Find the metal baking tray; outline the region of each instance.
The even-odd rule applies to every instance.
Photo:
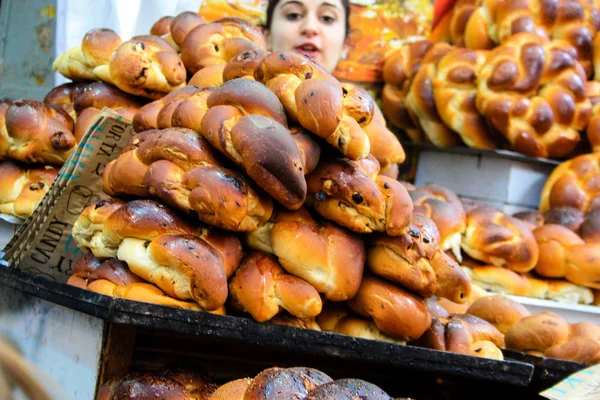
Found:
[[[423,373],[448,379],[470,380],[523,387],[530,385],[533,374],[533,365],[519,361],[499,361],[415,347],[363,339],[266,323],[261,324],[250,319],[231,316],[222,316],[108,297],[24,272],[14,268],[0,267],[0,283],[35,296],[105,320],[109,322],[174,332],[255,346],[257,351],[268,348],[284,352],[298,352],[357,365],[368,364],[384,366],[397,371]]]

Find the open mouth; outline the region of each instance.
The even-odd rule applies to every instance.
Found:
[[[296,47],[296,51],[300,53],[308,56],[312,58],[316,58],[319,55],[320,51],[318,47],[311,43],[305,43],[301,45]]]

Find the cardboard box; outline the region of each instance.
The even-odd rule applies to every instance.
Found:
[[[538,208],[543,187],[550,174],[558,163],[553,161],[542,161],[521,156],[508,156],[500,152],[470,150],[471,154],[465,153],[423,150],[419,155],[415,183],[418,186],[434,183],[442,185],[452,190],[461,197],[474,200],[494,207],[511,215],[516,212],[524,210],[534,210]]]

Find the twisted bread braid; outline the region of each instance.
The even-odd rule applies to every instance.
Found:
[[[588,140],[592,148],[592,152],[600,152],[600,82],[594,81],[586,81],[585,86],[586,95],[589,99],[592,107],[591,117],[586,130]]]
[[[491,324],[484,320],[472,315],[468,315],[454,314],[447,323],[445,329],[445,336],[446,350],[451,352],[501,360],[503,359],[503,355],[500,349],[505,347],[504,337],[502,333]]]
[[[385,232],[391,236],[401,235],[410,221],[413,207],[409,194],[403,186],[398,181],[379,174],[379,165],[374,156],[370,155],[361,161],[352,161],[348,159],[325,160],[321,162],[317,168],[307,179],[309,199],[318,213],[327,218],[358,233]]]
[[[594,153],[579,156],[560,164],[552,173],[544,185],[541,196],[540,205],[540,211],[545,212],[551,209],[562,206],[571,206],[584,212],[588,212],[600,208],[600,153]]]
[[[304,163],[297,146],[286,126],[287,122],[284,111],[277,97],[262,84],[248,79],[236,79],[227,82],[213,91],[207,99],[208,110],[202,120],[201,129],[202,134],[212,145],[245,170],[258,185],[280,203],[289,209],[298,209],[303,203],[306,197],[306,182],[304,176]]]
[[[503,266],[517,272],[526,272],[532,270],[538,262],[539,250],[536,240],[532,233],[523,222],[490,207],[481,206],[467,212],[467,227],[461,245],[463,250],[470,256],[478,260],[497,266]]]
[[[198,25],[187,34],[181,46],[181,58],[187,70],[193,74],[201,69],[212,65],[225,64],[239,53],[252,50],[266,50],[266,44],[263,36],[259,30],[246,20],[234,17],[226,17],[211,23]]]
[[[175,89],[184,86],[186,77],[185,69],[181,60],[171,45],[159,37],[155,36],[137,36],[124,43],[114,31],[107,29],[98,29],[90,31],[85,35],[81,46],[73,48],[59,56],[53,64],[53,69],[68,78],[75,80],[100,80],[114,85],[125,92],[139,96],[156,99],[161,97]]]
[[[593,39],[600,26],[600,18],[597,0],[531,0],[509,1],[484,0],[479,2],[477,10],[473,12],[465,26],[464,35],[466,47],[474,49],[490,49],[509,40],[512,36],[525,32],[534,34],[544,39],[548,39],[575,48],[575,58],[581,62],[587,76],[591,76],[592,70],[593,48]]]
[[[476,107],[477,84],[476,80],[482,66],[486,59],[487,53],[483,51],[477,51],[455,48],[442,57],[437,64],[437,72],[433,82],[433,94],[438,115],[445,124],[460,135],[461,139],[468,147],[490,149],[496,147],[492,132],[485,120]]]
[[[218,64],[214,65],[208,66],[196,72],[188,82],[188,85],[204,87],[215,86],[219,86],[223,84],[223,72],[226,64]]]
[[[293,212],[281,212],[273,216],[269,222],[258,229],[247,234],[246,239],[248,245],[251,249],[265,252],[276,255],[281,266],[289,273],[303,279],[316,288],[319,293],[323,293],[328,300],[337,301],[343,301],[353,297],[360,286],[365,260],[365,253],[364,244],[360,237],[344,230],[333,224],[326,222],[317,222],[304,208]]]
[[[241,174],[222,167],[212,148],[205,140],[192,131],[180,128],[170,128],[163,130],[146,131],[133,137],[129,144],[118,158],[107,165],[103,173],[103,191],[110,195],[133,195],[143,197],[156,196],[167,204],[186,212],[191,212],[204,222],[227,230],[240,231],[250,231],[269,219],[272,211],[272,204],[270,200],[255,189],[251,183]]]
[[[73,134],[74,124],[70,116],[58,106],[50,106],[34,100],[19,100],[14,102],[6,101],[0,101],[0,159],[9,158],[28,163],[38,163],[62,166],[74,150],[77,143]]]
[[[25,219],[32,215],[35,209],[49,189],[58,175],[58,170],[51,168],[37,168],[25,169],[22,166],[11,161],[4,161],[0,163],[0,213],[12,215],[22,219]]]
[[[433,83],[437,73],[437,64],[442,57],[452,51],[452,46],[446,43],[435,43],[427,52],[423,58],[419,69],[412,79],[405,100],[407,109],[411,117],[417,128],[423,131],[429,142],[439,147],[453,147],[457,145],[458,140],[457,135],[448,128],[443,122],[440,117],[434,100]]]
[[[368,137],[359,124],[371,121],[373,108],[372,99],[362,98],[367,104],[356,105],[352,103],[352,108],[347,108],[351,102],[345,100],[347,96],[341,84],[330,74],[317,64],[302,55],[292,52],[272,53],[263,58],[255,70],[254,75],[256,80],[264,84],[275,93],[283,105],[290,119],[298,122],[306,129],[324,139],[330,144],[349,158],[356,160],[366,157],[370,150]]]
[[[175,17],[163,17],[156,21],[151,28],[150,33],[152,35],[159,36],[172,45],[175,50],[179,52],[186,36],[196,27],[205,23],[204,18],[197,13],[187,11],[179,14]]]
[[[240,53],[226,63],[223,72],[223,81],[227,81],[239,78],[251,79],[254,80],[254,72],[260,63],[270,52],[259,50],[249,50]]]
[[[516,150],[530,156],[547,157],[564,157],[571,153],[579,140],[578,130],[584,129],[590,117],[591,107],[589,100],[585,95],[584,87],[585,75],[569,47],[547,41],[532,33],[523,33],[511,37],[506,43],[491,52],[487,61],[481,69],[478,84],[477,107],[491,125],[503,134],[511,143]]]
[[[125,119],[131,121],[141,105],[139,100],[125,93],[113,86],[102,82],[94,82],[87,85],[83,85],[80,89],[74,100],[73,107],[78,116],[75,124],[74,133],[76,140],[79,142],[88,130],[103,108],[110,108]]]
[[[155,284],[171,297],[181,300],[195,300],[204,310],[216,310],[223,306],[227,297],[227,272],[233,270],[237,267],[225,266],[224,259],[221,254],[230,252],[232,247],[240,248],[234,237],[220,242],[226,246],[218,250],[203,240],[201,230],[188,224],[170,210],[152,201],[140,200],[124,204],[119,201],[106,201],[87,207],[75,223],[73,229],[73,236],[80,248],[91,251],[96,257],[115,257],[127,263],[131,271],[143,279]]]
[[[422,40],[405,44],[387,59],[384,65],[383,72],[383,77],[385,84],[382,94],[383,111],[388,120],[395,126],[404,130],[412,141],[419,142],[425,141],[424,133],[417,128],[410,115],[406,103],[406,96],[409,90],[411,81],[420,67],[422,59],[434,43],[429,40]]]
[[[79,92],[88,84],[85,82],[69,82],[55,87],[48,92],[44,98],[43,103],[50,105],[56,105],[60,107],[76,122],[77,118],[77,114],[74,108],[75,99]]]
[[[229,288],[234,307],[250,313],[255,320],[263,322],[271,319],[281,311],[286,310],[291,314],[299,318],[313,318],[321,312],[322,302],[317,290],[305,281],[292,275],[286,274],[277,261],[276,257],[261,253],[252,253],[245,257],[236,273],[230,281]]]

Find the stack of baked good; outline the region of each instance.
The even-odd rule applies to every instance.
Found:
[[[406,44],[387,59],[384,69],[385,87],[383,93],[384,112],[392,124],[404,131],[413,141],[428,142],[440,147],[449,147],[462,144],[476,148],[509,148],[533,157],[566,158],[581,150],[578,145],[585,130],[594,149],[600,141],[598,100],[600,93],[598,82],[588,81],[593,75],[599,80],[599,60],[593,48],[600,46],[598,4],[590,0],[565,0],[547,3],[534,0],[515,2],[506,1],[458,0],[428,39],[417,40]]]
[[[265,369],[253,378],[242,378],[218,385],[206,372],[179,365],[165,367],[158,371],[145,373],[135,372],[107,382],[99,389],[96,400],[110,400],[134,398],[140,400],[161,398],[166,399],[235,400],[299,399],[314,400],[337,399],[362,399],[369,398],[385,400],[392,400],[390,396],[377,386],[361,379],[342,379],[334,380],[322,371],[307,367],[280,368],[276,367]]]
[[[501,295],[494,295],[481,298],[471,305],[468,310],[469,314],[475,315],[490,323],[503,333],[507,349],[535,355],[594,364],[600,362],[600,326],[589,322],[569,323],[553,312],[544,312],[531,315],[527,309],[515,301]]]

